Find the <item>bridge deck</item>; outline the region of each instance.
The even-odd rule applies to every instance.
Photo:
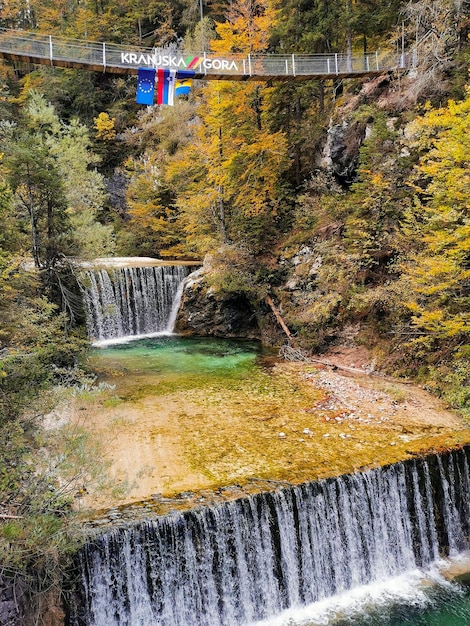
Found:
[[[406,67],[406,59],[393,53],[377,52],[351,57],[344,54],[288,55],[237,55],[221,56],[211,53],[195,53],[170,49],[158,49],[124,46],[101,42],[92,42],[38,34],[26,31],[16,31],[0,29],[0,58],[17,61],[61,67],[78,68],[105,73],[118,74],[136,74],[139,67],[167,67],[175,69],[193,69],[196,73],[195,78],[215,80],[301,80],[371,75]]]

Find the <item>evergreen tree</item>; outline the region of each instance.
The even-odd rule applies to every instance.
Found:
[[[385,114],[373,107],[365,107],[357,113],[357,122],[366,120],[372,130],[361,148],[356,182],[352,184],[350,194],[347,199],[349,214],[346,221],[345,236],[351,252],[358,255],[358,259],[366,280],[377,279],[387,273],[388,264],[395,258],[398,251],[397,233],[402,215],[402,200],[406,193],[403,181],[407,169],[402,167],[398,152],[396,133],[390,125]],[[361,129],[359,122],[357,132]]]

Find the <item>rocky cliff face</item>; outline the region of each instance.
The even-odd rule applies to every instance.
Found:
[[[399,113],[410,99],[408,83],[403,77],[400,90],[387,74],[367,80],[353,92],[345,94],[332,115],[321,154],[316,159],[317,170],[305,187],[305,195],[298,198],[294,228],[283,243],[281,234],[272,251],[267,251],[260,258],[234,246],[213,254],[215,261],[207,259],[204,268],[188,280],[176,326],[177,332],[204,335],[261,339],[266,345],[280,345],[286,342],[286,336],[269,307],[263,303],[263,292],[269,293],[290,332],[305,350],[321,351],[336,343],[351,344],[359,333],[364,332],[367,341],[383,328],[389,294],[380,282],[389,278],[385,265],[391,254],[387,238],[388,218],[377,203],[375,222],[382,220],[384,235],[370,231],[376,247],[370,254],[370,266],[359,262],[360,240],[354,249],[348,241],[355,229],[355,209],[347,206],[352,184],[357,180],[361,148],[374,131],[377,117],[384,118],[387,128],[401,136]],[[222,290],[210,286],[224,282],[213,278],[225,273],[238,275],[242,280],[226,280]],[[259,264],[265,264],[266,273],[276,275],[274,281],[259,280]],[[400,148],[399,143],[391,152],[391,167]],[[251,300],[243,290],[243,282],[252,293]],[[347,232],[347,221],[352,215],[352,224]],[[234,284],[234,292],[228,292]]]
[[[383,110],[392,109],[397,106],[397,94],[391,90],[390,77],[386,75],[373,78],[364,82],[357,94],[348,96],[342,105],[336,107],[334,114],[330,121],[325,140],[324,146],[318,162],[319,168],[331,174],[341,186],[347,188],[355,181],[357,169],[359,162],[359,152],[370,131],[369,120],[363,114],[359,119],[356,114],[359,108],[364,105],[373,105]]]
[[[247,298],[244,294],[220,294],[207,285],[205,270],[201,268],[189,276],[186,282],[181,303],[176,322],[175,330],[179,333],[192,333],[204,336],[210,336],[255,339],[259,339],[261,334],[258,317]]]
[[[327,133],[326,143],[324,149],[320,165],[324,169],[332,173],[335,179],[342,185],[348,186],[354,181],[359,159],[359,150],[366,135],[366,126],[357,122],[349,122],[345,120],[340,123],[336,124],[331,123]]]

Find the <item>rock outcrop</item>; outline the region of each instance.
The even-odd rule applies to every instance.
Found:
[[[321,162],[321,167],[332,173],[335,179],[342,185],[350,185],[355,179],[359,158],[359,150],[365,137],[366,131],[365,125],[356,122],[350,123],[345,120],[339,124],[331,123],[329,128]]]
[[[241,293],[225,294],[218,293],[212,288],[207,285],[205,278],[205,269],[201,268],[189,276],[186,282],[181,303],[176,322],[175,329],[178,333],[192,333],[204,336],[210,336],[236,338],[259,339],[261,334],[257,315],[245,294]]]

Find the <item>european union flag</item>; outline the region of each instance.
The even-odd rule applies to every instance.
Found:
[[[154,103],[155,79],[156,70],[152,68],[138,68],[138,77],[136,97],[136,101],[138,104],[151,105]]]

